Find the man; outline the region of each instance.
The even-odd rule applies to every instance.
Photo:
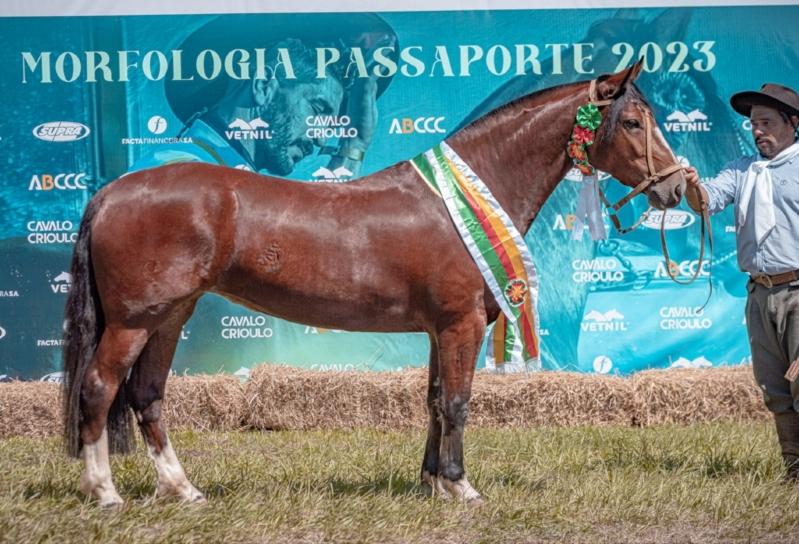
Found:
[[[391,78],[363,77],[348,65],[350,47],[357,46],[368,53],[372,48],[394,45],[394,33],[378,16],[361,14],[344,27],[323,14],[309,14],[299,18],[284,13],[258,17],[254,15],[219,17],[189,35],[178,47],[186,58],[194,58],[209,48],[225,53],[238,49],[249,52],[265,50],[266,64],[260,77],[233,78],[226,74],[210,80],[200,78],[169,80],[165,83],[165,95],[170,107],[185,125],[180,135],[187,141],[159,148],[135,162],[130,171],[171,163],[197,160],[258,171],[265,174],[288,176],[299,162],[316,150],[333,155],[327,169],[346,173],[346,177],[357,177],[365,153],[372,141],[377,120],[376,100],[389,84]],[[345,116],[350,122],[346,136],[339,137],[336,147],[326,146],[327,140],[308,122],[318,116],[332,118]],[[316,48],[335,48],[340,54],[340,61],[327,65],[324,78],[317,77],[319,59]]]
[[[775,84],[764,84],[759,92],[742,92],[731,96],[731,105],[736,112],[749,117],[758,154],[740,158],[728,164],[716,178],[701,185],[697,171],[689,167],[686,178],[692,190],[687,191],[689,205],[696,211],[700,210],[696,189],[701,192],[711,215],[734,203],[738,260],[741,270],[749,274],[746,320],[755,378],[762,390],[767,407],[773,413],[788,480],[799,483],[799,353],[799,145],[796,132],[799,121],[799,95],[790,88]]]

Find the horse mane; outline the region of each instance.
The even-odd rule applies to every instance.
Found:
[[[504,121],[505,115],[519,115],[519,108],[523,109],[530,102],[534,101],[542,95],[557,91],[564,88],[585,84],[584,80],[560,85],[538,90],[515,99],[495,109],[464,127],[459,132],[465,135],[484,128],[490,130],[493,125]],[[620,115],[627,103],[632,100],[641,103],[651,110],[651,106],[635,84],[631,83],[626,85],[621,94],[612,102],[607,116],[605,129],[603,133],[610,143],[616,132]],[[599,83],[611,75],[605,74],[596,79]]]

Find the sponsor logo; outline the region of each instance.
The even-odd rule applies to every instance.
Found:
[[[164,133],[167,130],[168,126],[166,119],[164,117],[157,115],[150,117],[147,123],[147,127],[150,132],[155,135],[159,135]]]
[[[88,136],[91,131],[87,126],[77,122],[63,121],[53,121],[38,125],[32,131],[34,136],[40,140],[52,142],[67,142],[80,140]]]
[[[727,225],[726,224],[724,233],[735,233],[736,231],[736,229],[734,225]]]
[[[74,231],[74,226],[72,222],[68,220],[61,221],[57,220],[40,220],[42,221],[30,220],[26,225],[28,232],[27,241],[32,244],[48,244],[75,243],[77,239],[78,233]]]
[[[6,335],[7,334],[5,329],[1,326],[0,327],[0,339],[3,339]]]
[[[713,321],[704,315],[703,309],[687,306],[664,306],[659,309],[660,322],[659,325],[661,330],[697,330],[708,329],[713,326]]]
[[[445,121],[445,117],[419,117],[415,119],[407,118],[394,118],[390,125],[389,134],[411,134],[415,133],[422,134],[442,134],[446,133],[446,129],[441,125]]]
[[[59,338],[60,339],[37,339],[37,347],[59,347],[64,345],[64,340]]]
[[[327,115],[315,115],[306,117],[305,121],[307,128],[306,133],[306,137],[310,139],[325,139],[323,140],[338,138],[354,138],[358,136],[358,129],[351,126],[351,118],[346,115],[341,116]]]
[[[576,220],[576,214],[557,214],[554,222],[552,227],[554,231],[555,230],[570,231],[574,229],[574,224]],[[584,224],[584,230],[589,228],[588,224]]]
[[[230,140],[268,140],[272,138],[272,134],[269,128],[269,124],[260,118],[256,118],[250,121],[246,121],[238,117],[228,125],[229,130],[224,131],[226,138]]]
[[[306,326],[304,332],[307,335],[311,335],[329,333],[340,333],[344,331],[340,330],[334,329],[329,329],[318,327]]]
[[[613,362],[607,355],[601,355],[596,357],[593,361],[593,368],[595,373],[602,374],[608,374],[613,367]]]
[[[34,191],[67,190],[85,190],[87,188],[83,181],[86,177],[86,173],[60,173],[55,175],[49,174],[33,175],[30,180],[28,190]]]
[[[0,290],[0,298],[16,298],[20,296],[18,291],[16,290]]]
[[[47,374],[41,377],[39,381],[43,382],[56,383],[63,383],[64,379],[64,373],[60,371],[59,372],[55,372]]]
[[[667,211],[659,210],[651,210],[642,224],[646,228],[659,230],[665,213],[665,230],[673,230],[686,228],[694,223],[696,219],[693,213],[683,210],[671,209]]]
[[[693,277],[699,264],[698,260],[686,260],[678,262],[674,261],[669,261],[669,267],[667,272],[665,263],[662,261],[658,262],[655,272],[655,278],[669,278],[668,270],[671,272],[671,276],[678,277]],[[702,266],[698,275],[701,277],[707,277],[710,273],[710,260],[703,260]]]
[[[689,359],[684,357],[680,357],[674,361],[670,364],[669,368],[708,368],[713,366],[713,364],[703,356],[700,356],[694,359]]]
[[[345,167],[341,166],[331,170],[325,167],[321,167],[314,171],[312,175],[315,179],[312,181],[317,181],[340,182],[349,180],[354,173]]]
[[[619,263],[615,258],[596,258],[592,259],[576,259],[572,261],[572,281],[579,284],[605,282],[619,282],[624,280],[624,272],[618,269]]]
[[[581,324],[581,330],[584,332],[612,332],[627,331],[627,323],[624,319],[624,315],[614,308],[603,313],[596,310],[592,310],[586,315],[585,315]]]
[[[741,125],[743,129],[747,131],[751,131],[752,129],[751,120],[747,118],[743,120]]]
[[[58,294],[66,294],[68,293],[72,283],[72,275],[66,272],[62,272],[50,282],[50,287],[53,293]]]
[[[538,330],[538,333],[539,337],[549,336],[550,334],[549,329],[547,328],[542,328]]]
[[[686,113],[679,111],[675,111],[667,117],[664,127],[667,132],[710,132],[713,123],[709,121],[707,115],[697,109]]]
[[[220,322],[222,326],[221,334],[222,338],[227,340],[234,339],[261,338],[271,338],[274,333],[273,329],[266,324],[266,317],[261,315],[246,315],[242,316],[236,315],[230,315],[221,317]]]
[[[583,179],[583,174],[576,167],[569,170],[565,176],[564,179],[575,182],[581,182]],[[597,170],[597,175],[599,180],[603,181],[612,177],[608,173],[601,171]]]
[[[342,372],[355,371],[357,367],[353,364],[340,364],[314,364],[310,366],[311,370],[318,371],[331,371]]]

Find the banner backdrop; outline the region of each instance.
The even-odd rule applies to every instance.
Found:
[[[527,93],[620,70],[643,55],[646,66],[638,84],[654,110],[662,132],[679,157],[710,178],[730,160],[755,151],[746,121],[727,105],[730,94],[772,82],[799,87],[799,6],[763,7],[521,10],[359,13],[54,17],[0,17],[0,91],[6,112],[0,125],[0,210],[0,375],[34,380],[59,371],[64,302],[70,285],[69,264],[82,210],[97,190],[126,172],[180,160],[201,160],[288,177],[302,183],[347,181],[413,157],[484,114]],[[573,170],[557,188],[525,237],[540,275],[540,304],[542,368],[625,374],[647,368],[718,366],[750,360],[744,321],[745,276],[737,269],[732,209],[714,217],[713,296],[703,311],[710,264],[702,265],[701,280],[687,287],[670,282],[660,248],[657,213],[632,233],[599,242],[571,240],[580,176]],[[183,330],[173,367],[176,372],[242,372],[259,362],[285,363],[317,369],[387,370],[428,364],[428,340],[425,334],[367,334],[318,329],[275,319],[207,294]],[[698,218],[684,206],[666,215],[673,271],[684,280],[696,270],[699,238]],[[620,214],[628,226],[647,206],[641,196]],[[259,117],[242,118],[241,100],[260,100],[264,106]],[[617,181],[603,177],[601,183],[613,201],[627,192]],[[349,142],[365,152],[344,159],[327,154]]]

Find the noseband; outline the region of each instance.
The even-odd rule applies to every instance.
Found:
[[[653,147],[652,127],[649,116],[640,103],[636,103],[636,107],[641,111],[644,120],[645,136],[645,151],[648,174],[644,179],[635,186],[631,192],[614,204],[610,203],[599,186],[599,195],[617,232],[622,235],[635,230],[648,217],[653,208],[651,204],[632,226],[623,228],[617,215],[618,211],[635,197],[645,191],[651,185],[659,182],[676,172],[685,169],[680,163],[674,163],[658,171],[655,166],[652,153]],[[687,285],[696,280],[702,268],[705,244],[705,233],[707,229],[711,258],[709,262],[712,268],[712,231],[707,206],[701,191],[697,189],[699,203],[701,208],[700,247],[697,267],[691,278],[685,281],[677,279],[671,269],[671,264],[665,236],[665,229],[666,209],[662,212],[660,235],[663,254],[666,261],[666,272],[674,282]],[[613,99],[599,100],[596,93],[597,80],[591,80],[589,87],[589,103],[598,108],[612,104]],[[594,168],[589,164],[586,150],[584,165]],[[708,301],[712,292],[712,283],[709,276],[710,291],[708,295]]]

